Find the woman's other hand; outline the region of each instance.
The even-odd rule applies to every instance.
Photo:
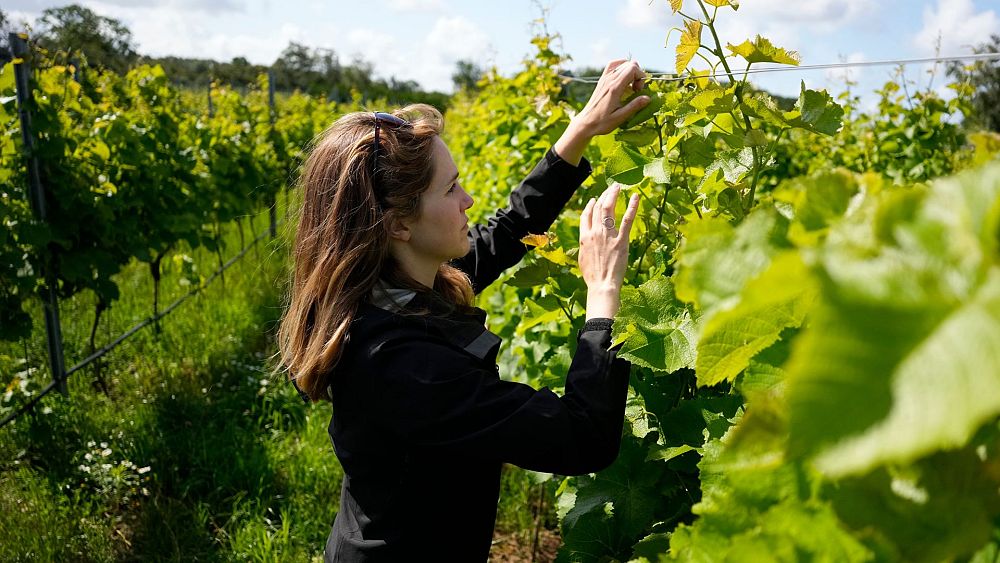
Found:
[[[583,279],[588,289],[586,311],[586,318],[613,318],[617,312],[620,304],[620,294],[628,258],[629,235],[638,209],[639,199],[637,194],[632,195],[620,224],[615,221],[615,208],[621,185],[615,183],[608,187],[598,198],[590,200],[582,212],[580,220],[580,246],[578,260]]]
[[[642,89],[646,75],[635,61],[620,59],[609,62],[602,74],[590,99],[582,110],[572,118],[569,126],[553,147],[555,151],[562,159],[575,166],[579,164],[586,146],[594,136],[610,133],[648,104],[651,99],[647,96],[638,96],[623,106],[621,100],[626,94]]]

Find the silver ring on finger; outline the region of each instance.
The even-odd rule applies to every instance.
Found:
[[[615,228],[615,221],[614,217],[607,216],[603,218],[602,224],[605,228],[610,230]]]

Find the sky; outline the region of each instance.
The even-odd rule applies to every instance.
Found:
[[[227,60],[241,56],[256,64],[271,64],[290,41],[333,50],[344,64],[359,56],[373,64],[377,76],[417,81],[424,88],[449,92],[456,61],[464,59],[512,73],[531,52],[530,38],[542,13],[548,30],[561,36],[557,50],[572,57],[569,68],[603,66],[611,59],[632,57],[648,70],[671,71],[679,33],[668,30],[681,24],[681,17],[671,14],[668,0],[544,0],[509,0],[505,1],[407,0],[329,1],[311,0],[77,0],[99,14],[119,19],[130,28],[140,53],[153,56],[170,55]],[[798,51],[804,65],[829,63],[934,57],[938,42],[940,55],[969,54],[972,46],[988,41],[991,34],[1000,34],[1000,0],[812,0],[795,3],[785,0],[743,0],[738,11],[721,9],[717,22],[721,42],[737,44],[760,33],[786,49]],[[844,91],[845,70],[816,70],[758,75],[752,80],[760,87],[779,95],[796,96],[803,80],[808,88],[825,88],[834,94]],[[873,104],[871,92],[893,76],[894,67],[869,67],[848,71],[857,91]],[[66,4],[47,0],[4,0],[3,9],[14,22],[35,20],[43,9]],[[931,81],[928,66],[910,65],[905,74],[917,86],[942,90],[947,80],[942,71]],[[685,0],[685,11],[697,10],[694,0]]]

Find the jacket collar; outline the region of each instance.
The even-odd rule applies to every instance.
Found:
[[[384,280],[379,279],[372,292],[371,303],[377,307],[393,313],[401,313],[416,295],[415,291],[407,289],[390,287]]]

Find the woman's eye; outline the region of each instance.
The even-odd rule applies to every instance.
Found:
[[[449,189],[448,189],[447,193],[451,193],[454,192],[457,187],[457,183],[454,184],[453,183]]]

